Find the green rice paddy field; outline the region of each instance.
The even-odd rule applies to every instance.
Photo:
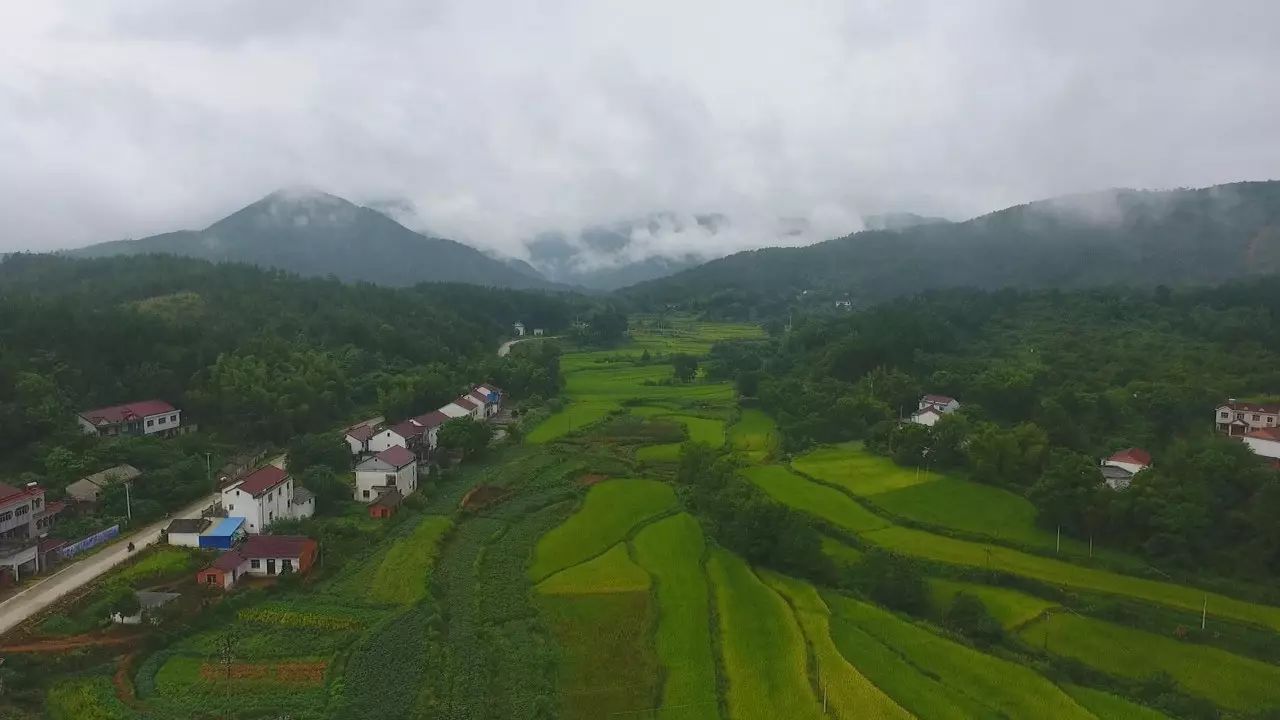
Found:
[[[729,382],[670,383],[669,353],[705,354],[715,341],[759,338],[758,328],[666,317],[660,331],[647,316],[629,344],[618,349],[567,353],[565,407],[525,433],[525,443],[426,484],[427,508],[390,529],[339,571],[298,594],[262,600],[142,658],[132,676],[138,699],[125,704],[117,695],[108,669],[51,683],[46,705],[51,718],[289,717],[310,719],[527,718],[681,720],[1127,718],[1165,718],[1129,692],[1156,672],[1172,679],[1178,693],[1214,705],[1224,718],[1242,718],[1280,704],[1280,669],[1259,659],[1071,612],[1024,589],[1062,598],[1043,586],[1122,599],[1131,606],[1199,611],[1207,598],[1209,616],[1280,631],[1280,608],[1091,565],[1075,543],[1053,558],[1051,538],[1034,526],[1031,506],[1014,494],[957,477],[902,468],[853,444],[821,448],[795,458],[780,457],[776,424],[765,412],[737,408]],[[843,591],[754,566],[714,543],[672,482],[672,463],[680,454],[668,423],[659,442],[637,446],[635,429],[660,422],[679,424],[689,438],[737,456],[743,478],[770,499],[809,516],[824,534],[822,549],[841,573],[856,573],[869,548],[879,547],[926,562],[930,613],[914,619]],[[1009,646],[986,652],[939,627],[943,612],[960,592],[977,597],[1007,632]],[[481,483],[504,488],[503,499],[481,509],[459,510],[458,501],[469,488]],[[213,671],[228,634],[244,671],[230,689]],[[1019,590],[954,579],[986,568],[1027,579]],[[1067,679],[1052,663],[1077,663],[1088,672]],[[625,443],[596,428],[628,427]],[[646,421],[601,424],[612,414]],[[1113,557],[1108,567],[1125,569],[1127,558]]]

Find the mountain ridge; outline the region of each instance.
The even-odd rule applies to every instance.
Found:
[[[999,288],[1086,287],[1130,283],[1138,285],[1216,283],[1256,274],[1280,272],[1280,181],[1258,181],[1165,191],[1117,189],[1057,197],[1009,207],[962,222],[922,224],[899,230],[868,230],[804,247],[759,249],[737,253],[670,276],[624,288],[619,292],[641,302],[675,304],[725,291],[760,292],[780,299],[814,289],[837,292],[861,305],[932,289],[955,287]]]
[[[467,245],[452,240],[425,235],[409,229],[383,213],[330,194],[312,190],[277,190],[200,230],[179,230],[138,239],[110,241],[65,252],[71,257],[96,257],[158,253],[192,257],[218,262],[240,262],[285,270],[305,276],[334,276],[345,281],[362,281],[395,287],[411,286],[420,282],[454,282],[522,289],[567,289],[536,274],[518,270]]]

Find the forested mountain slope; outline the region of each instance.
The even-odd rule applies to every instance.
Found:
[[[896,231],[867,231],[802,248],[775,248],[739,253],[666,278],[637,285],[622,292],[639,301],[658,304],[675,303],[711,308],[721,299],[744,291],[782,299],[806,291],[831,291],[862,305],[930,289],[957,287],[1018,288],[1215,283],[1245,276],[1280,271],[1280,181],[1229,184],[1201,189],[1160,192],[1117,190],[1047,200],[1009,208],[964,222],[920,225]]]
[[[160,397],[183,407],[190,421],[221,428],[237,437],[278,440],[329,426],[361,406],[372,407],[388,394],[400,391],[403,377],[435,366],[457,383],[476,380],[462,377],[470,366],[491,360],[497,341],[509,333],[513,317],[555,332],[570,325],[576,297],[458,285],[426,285],[407,290],[308,278],[237,264],[216,264],[166,255],[78,260],[54,256],[18,254],[0,264],[0,454],[69,426],[75,410],[152,397]]]
[[[73,255],[88,257],[158,253],[179,255],[221,262],[238,262],[283,269],[306,276],[334,276],[346,281],[365,281],[388,286],[408,286],[423,282],[452,282],[511,288],[549,288],[555,285],[534,274],[523,273],[460,242],[418,234],[379,212],[324,193],[282,191],[271,194],[200,231],[176,231],[140,239],[108,242],[73,251]]]

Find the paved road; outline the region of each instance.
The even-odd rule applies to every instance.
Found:
[[[4,633],[36,614],[54,602],[90,582],[130,557],[144,546],[158,541],[161,532],[173,518],[199,518],[202,510],[217,500],[215,496],[209,495],[167,518],[145,527],[102,550],[82,560],[72,562],[57,572],[41,579],[0,603],[0,634]],[[128,551],[127,546],[130,541],[137,547],[133,553]]]
[[[530,336],[507,341],[501,344],[497,351],[498,357],[503,357],[509,354],[511,346],[517,343],[533,340],[546,340],[555,339],[559,336]]]

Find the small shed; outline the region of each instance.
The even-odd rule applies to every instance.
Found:
[[[166,536],[170,545],[191,547],[201,547],[200,536],[213,524],[209,518],[180,518],[172,520],[166,529]]]
[[[97,503],[105,489],[116,482],[130,482],[141,476],[141,471],[129,464],[121,464],[82,478],[67,486],[65,491],[68,497],[82,503]]]
[[[227,550],[233,547],[236,542],[244,538],[245,534],[245,517],[228,517],[220,520],[216,525],[202,533],[199,537],[199,548],[206,548]]]
[[[403,496],[398,489],[392,488],[384,491],[369,505],[369,517],[377,519],[386,519],[392,517],[403,500]]]

